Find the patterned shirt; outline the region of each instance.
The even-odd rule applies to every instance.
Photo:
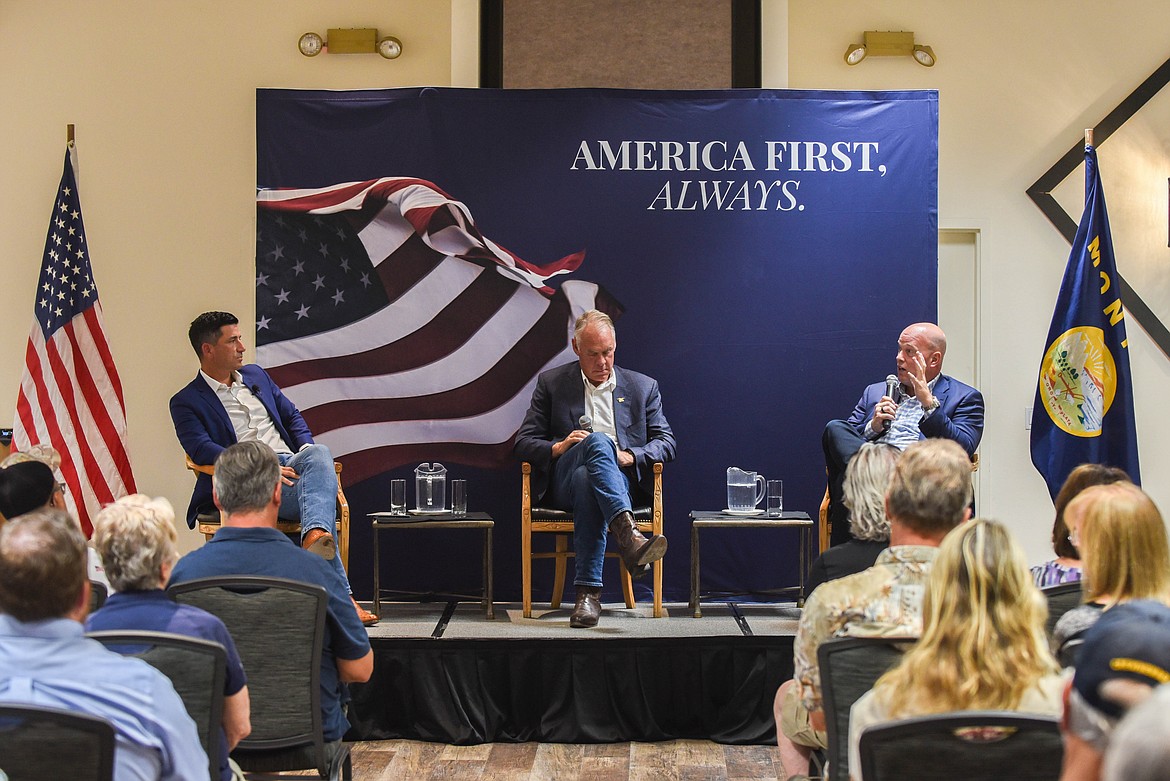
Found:
[[[888,430],[875,436],[873,440],[904,450],[921,439],[921,421],[933,414],[933,410],[926,412],[916,396],[907,393],[901,385],[895,389],[894,400],[898,407]],[[926,384],[932,392],[938,380],[937,376]]]
[[[1031,572],[1035,585],[1040,588],[1044,588],[1065,583],[1080,582],[1083,577],[1082,568],[1065,566],[1055,559],[1040,565],[1032,566]]]
[[[800,620],[794,644],[794,674],[802,704],[810,711],[822,709],[817,650],[822,642],[835,637],[918,637],[922,630],[922,604],[931,563],[938,549],[928,546],[895,546],[880,553],[874,566],[862,572],[823,584],[806,601]]]

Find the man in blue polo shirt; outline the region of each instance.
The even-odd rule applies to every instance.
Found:
[[[76,522],[60,509],[41,509],[18,517],[0,528],[0,702],[58,708],[92,715],[112,722],[116,741],[114,778],[118,781],[157,779],[183,781],[208,777],[208,763],[195,726],[168,678],[141,659],[123,657],[84,637],[81,622],[87,612],[89,596],[85,541]]]
[[[216,458],[213,485],[215,504],[226,515],[223,524],[207,544],[181,558],[175,566],[169,582],[175,584],[206,577],[240,575],[280,577],[324,586],[328,594],[325,637],[321,665],[321,706],[325,740],[340,741],[350,725],[343,710],[350,697],[345,683],[367,681],[373,670],[373,657],[368,635],[350,601],[346,582],[325,560],[298,547],[276,528],[282,493],[280,464],[274,451],[262,442],[250,441],[231,445]]]
[[[225,648],[227,659],[218,763],[221,781],[228,781],[243,774],[233,771],[228,754],[251,731],[249,697],[244,670],[233,639],[222,621],[214,615],[195,606],[178,604],[164,591],[178,556],[174,510],[168,501],[136,494],[124,497],[103,508],[94,518],[94,543],[106,564],[106,570],[116,592],[86,622],[86,631],[152,631],[172,633],[217,642]]]

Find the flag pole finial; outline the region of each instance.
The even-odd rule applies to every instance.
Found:
[[[67,137],[67,145],[71,147],[75,144],[75,126],[72,122],[66,125]]]
[[[1089,147],[1093,146],[1093,128],[1086,128],[1084,132],[1085,132],[1085,146]]]

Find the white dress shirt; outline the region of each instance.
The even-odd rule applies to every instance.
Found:
[[[231,386],[214,379],[201,370],[200,373],[225,408],[239,442],[258,441],[268,445],[278,454],[291,454],[291,451],[281,436],[267,410],[251,389],[245,385],[239,372],[233,372]]]

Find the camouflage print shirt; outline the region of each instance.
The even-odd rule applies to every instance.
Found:
[[[820,585],[809,597],[802,612],[794,644],[794,674],[802,704],[810,711],[822,709],[817,653],[818,646],[828,639],[840,637],[918,637],[922,631],[922,604],[931,563],[937,548],[924,546],[896,546],[884,550],[870,569]]]

